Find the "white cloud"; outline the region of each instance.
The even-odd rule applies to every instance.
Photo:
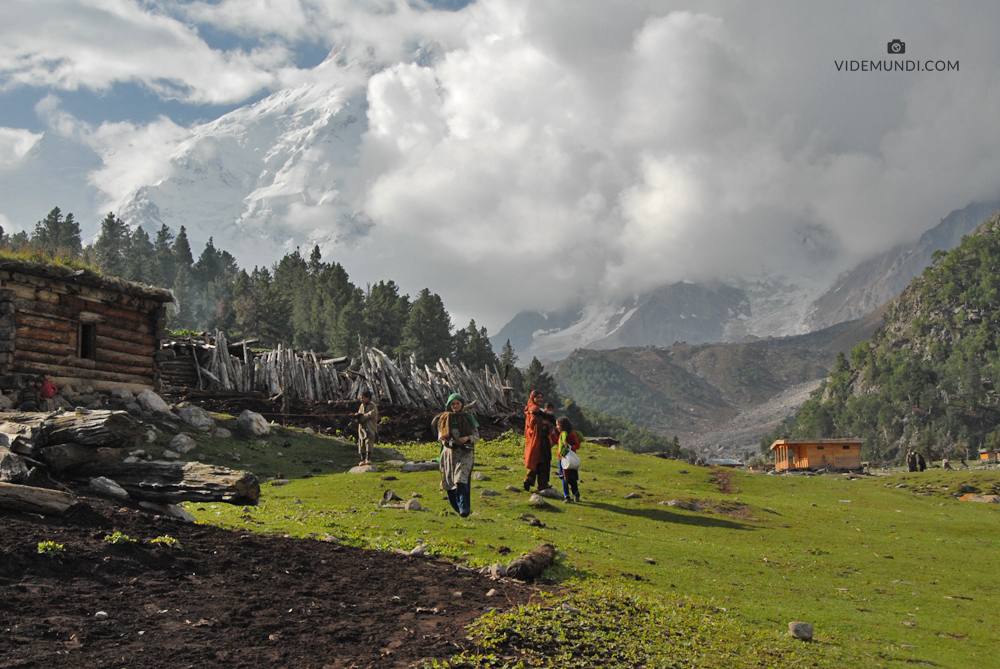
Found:
[[[21,159],[38,141],[43,136],[23,129],[0,127],[0,170],[16,166]]]
[[[194,103],[224,103],[237,102],[276,82],[274,70],[288,63],[288,55],[282,46],[263,46],[249,53],[239,50],[222,52],[208,47],[194,28],[166,15],[150,11],[134,0],[96,0],[84,3],[67,0],[9,0],[0,5],[0,85],[6,89],[24,85],[62,90],[85,88],[105,90],[117,82],[138,82],[163,97]]]

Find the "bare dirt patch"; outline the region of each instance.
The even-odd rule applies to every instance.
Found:
[[[719,467],[715,467],[711,476],[712,482],[716,485],[720,492],[724,494],[732,494],[737,492],[733,483],[733,473],[731,470]]]
[[[146,669],[216,666],[231,668],[270,667],[406,667],[424,658],[444,658],[471,646],[464,627],[490,607],[507,609],[530,600],[536,589],[512,581],[495,581],[443,561],[354,548],[312,540],[242,533],[163,518],[89,498],[91,508],[65,520],[0,512],[0,667],[103,667],[142,666]],[[65,551],[59,559],[38,554],[37,544],[46,540],[65,545]],[[103,538],[116,530],[140,541],[131,545],[112,545]],[[167,534],[180,542],[178,549],[150,544],[148,540]],[[99,610],[108,613],[107,620],[97,620]],[[494,597],[485,597],[490,588],[498,590]]]

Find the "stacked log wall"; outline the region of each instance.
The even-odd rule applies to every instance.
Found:
[[[160,301],[49,278],[4,271],[0,273],[0,362],[4,374],[50,374],[63,383],[93,382],[96,386],[118,385],[156,387],[159,375],[153,357],[158,347],[158,333],[165,322],[165,308]],[[92,358],[79,357],[79,336],[81,324],[93,325],[95,329],[95,350]]]

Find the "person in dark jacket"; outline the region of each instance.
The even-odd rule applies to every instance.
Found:
[[[923,456],[920,453],[916,454],[918,471],[921,472],[925,471],[927,467],[927,463]]]
[[[27,378],[27,384],[20,392],[18,408],[22,411],[31,412],[38,412],[38,390],[35,378]]]

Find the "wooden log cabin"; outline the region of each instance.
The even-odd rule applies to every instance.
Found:
[[[813,439],[811,440],[776,440],[769,449],[775,454],[775,471],[814,470],[831,468],[838,469],[862,469],[861,449],[864,439]]]
[[[160,382],[156,356],[160,340],[165,337],[166,304],[175,301],[171,291],[50,264],[39,264],[0,257],[0,374],[6,376],[51,374],[56,385],[88,385],[98,389],[125,387],[135,392],[144,389],[159,389]]]

